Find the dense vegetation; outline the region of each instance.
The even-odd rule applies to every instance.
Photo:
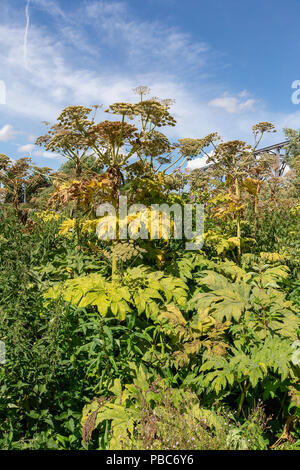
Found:
[[[0,180],[2,184],[0,208],[0,339],[6,345],[6,362],[0,365],[0,449],[300,449],[300,280],[299,276],[300,256],[299,224],[300,202],[300,131],[286,128],[288,171],[278,177],[279,162],[268,154],[256,158],[254,152],[267,132],[275,132],[273,124],[262,122],[253,126],[254,146],[238,140],[223,142],[216,132],[199,139],[186,138],[172,144],[160,128],[177,124],[170,113],[171,100],[145,99],[146,87],[134,90],[141,96],[138,103],[115,103],[105,111],[113,115],[112,119],[96,123],[97,107],[72,106],[64,109],[53,126],[36,143],[67,158],[58,172],[34,166],[28,157],[14,161],[4,155],[0,155]],[[187,252],[184,239],[160,238],[109,241],[97,238],[96,207],[102,202],[109,202],[117,208],[120,195],[126,195],[130,204],[205,204],[205,241],[201,250]],[[187,172],[185,162],[204,155],[210,167]]]

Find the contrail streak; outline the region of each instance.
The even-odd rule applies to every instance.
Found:
[[[27,69],[28,67],[28,34],[30,22],[29,9],[30,4],[30,0],[27,0],[27,3],[25,9],[26,20],[26,24],[24,36],[24,64]]]

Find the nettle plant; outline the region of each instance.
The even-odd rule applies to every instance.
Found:
[[[189,390],[169,387],[166,381],[156,375],[149,376],[145,367],[130,364],[132,377],[132,383],[122,385],[119,379],[115,379],[109,390],[109,395],[95,399],[84,407],[81,421],[83,432],[83,439],[86,447],[92,437],[93,431],[98,428],[103,429],[102,440],[111,449],[129,450],[136,449],[150,449],[154,450],[169,449],[230,449],[231,439],[226,431],[226,421],[224,417],[211,410],[202,408],[196,395]]]

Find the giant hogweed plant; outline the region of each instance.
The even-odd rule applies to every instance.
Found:
[[[78,307],[96,308],[102,317],[111,313],[123,322],[129,313],[144,315],[154,325],[158,325],[159,341],[153,340],[152,346],[143,354],[144,364],[155,364],[168,370],[177,369],[184,383],[195,386],[199,392],[213,393],[217,396],[225,392],[236,396],[236,387],[241,390],[237,412],[241,413],[247,393],[263,386],[265,398],[276,397],[282,387],[298,386],[298,377],[291,361],[293,345],[297,339],[300,322],[297,308],[280,290],[280,280],[289,273],[287,267],[264,261],[266,257],[272,260],[276,255],[262,254],[262,264],[253,263],[248,271],[232,262],[217,263],[198,255],[187,256],[177,262],[177,269],[185,280],[159,272],[153,272],[148,268],[142,266],[124,271],[122,278],[109,281],[95,274],[66,281],[63,288],[58,285],[50,289],[44,296],[49,299],[55,299],[62,295],[63,299]],[[190,279],[194,283],[193,294],[187,304],[187,283]]]
[[[198,312],[196,317],[202,326],[208,327],[215,323],[214,329],[218,328],[224,334],[214,344],[213,348],[202,348],[206,341],[198,341],[195,349],[191,350],[189,343],[181,342],[181,358],[192,367],[192,371],[185,379],[188,385],[197,384],[199,392],[221,394],[236,393],[236,385],[240,390],[238,410],[240,414],[246,397],[253,397],[256,389],[260,389],[265,399],[278,397],[285,388],[299,387],[299,373],[296,362],[292,360],[292,352],[297,342],[300,324],[299,309],[296,304],[288,300],[285,293],[280,290],[281,284],[289,274],[288,267],[279,264],[281,257],[277,254],[262,253],[260,258],[250,255],[244,257],[244,265],[248,267],[248,271],[230,261],[216,263],[201,256],[192,254],[186,255],[171,267],[171,271],[179,275],[189,284],[189,288],[194,294],[188,304],[188,309]],[[195,360],[200,351],[202,359],[198,357],[198,363],[202,362],[201,366],[195,366]],[[195,355],[184,355],[188,351]],[[175,321],[169,315],[169,322]]]
[[[139,315],[143,313],[149,318],[153,315],[157,315],[162,305],[174,301],[183,307],[186,303],[187,293],[187,287],[181,279],[166,275],[162,272],[154,271],[144,265],[125,271],[122,276],[118,276],[110,281],[98,274],[93,274],[72,279],[65,282],[63,286],[57,285],[52,287],[45,293],[45,297],[49,299],[55,299],[62,295],[63,299],[70,303],[79,307],[85,307],[90,306],[95,307],[103,317],[110,312],[120,320],[124,320],[127,313],[135,309]]]
[[[255,389],[260,383],[264,391],[263,394],[265,399],[276,396],[276,390],[283,383],[299,386],[299,374],[294,370],[291,359],[293,345],[297,339],[300,325],[299,311],[295,304],[287,299],[285,294],[279,290],[279,280],[288,275],[288,268],[284,266],[274,266],[266,264],[252,267],[253,271],[247,272],[240,267],[236,267],[231,263],[221,263],[218,268],[223,274],[210,270],[202,270],[198,280],[199,285],[189,303],[190,308],[197,308],[198,314],[212,316],[216,321],[221,322],[225,320],[231,324],[228,330],[228,341],[226,354],[210,356],[206,351],[203,355],[203,362],[195,379],[202,390],[213,390],[217,395],[226,390],[238,385],[241,390],[238,412],[241,413],[246,395],[249,389]]]
[[[216,132],[199,139],[181,139],[173,145],[161,131],[162,127],[176,124],[169,111],[171,102],[144,98],[147,89],[139,87],[139,103],[115,103],[106,110],[120,120],[96,123],[92,109],[74,105],[62,111],[56,124],[37,142],[48,150],[56,151],[68,159],[75,173],[59,172],[49,178],[56,188],[50,202],[60,213],[47,212],[31,226],[23,226],[15,238],[16,223],[8,226],[6,219],[0,237],[0,250],[4,261],[1,272],[3,297],[2,317],[10,343],[17,344],[15,323],[29,343],[23,349],[28,357],[23,361],[22,351],[9,360],[10,374],[1,373],[6,403],[1,407],[7,442],[13,442],[16,435],[25,439],[41,432],[43,446],[51,435],[62,448],[80,447],[80,429],[78,425],[78,410],[94,396],[101,395],[84,409],[82,423],[86,444],[95,425],[100,429],[101,448],[118,447],[144,448],[149,444],[160,449],[171,444],[163,442],[175,428],[183,449],[190,444],[188,437],[198,439],[199,448],[220,448],[216,426],[205,422],[204,413],[214,419],[211,411],[217,402],[236,409],[245,427],[250,419],[248,411],[262,396],[268,410],[276,413],[273,435],[287,417],[283,434],[275,445],[290,434],[299,413],[299,317],[298,284],[293,277],[297,271],[296,208],[298,181],[297,155],[293,155],[293,170],[287,178],[273,177],[269,161],[265,158],[255,159],[253,152],[265,133],[275,130],[270,123],[260,123],[252,128],[256,141],[253,148],[238,140],[219,143]],[[153,202],[204,202],[207,210],[206,240],[201,253],[184,253],[179,240],[106,244],[96,239],[94,209],[102,201],[112,202],[116,207],[120,193],[128,195],[130,203],[141,202],[148,206]],[[181,171],[185,162],[204,154],[212,166],[203,174],[191,179],[192,192],[176,193],[184,189],[185,179]],[[235,429],[223,447],[249,448],[244,439],[240,440],[241,429]],[[189,433],[180,434],[180,417],[184,420]],[[15,302],[15,294],[21,282],[22,301]],[[14,191],[16,202],[21,194],[17,185]],[[141,364],[148,370],[136,369],[132,363]],[[5,156],[2,162],[2,174],[8,164]],[[39,296],[46,288],[43,305]],[[204,405],[199,415],[199,398]],[[134,164],[129,163],[132,156],[138,158]],[[195,427],[200,435],[191,435]]]

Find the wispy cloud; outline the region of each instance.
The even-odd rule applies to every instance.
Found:
[[[1,78],[7,86],[7,104],[1,108],[0,125],[0,141],[9,142],[13,141],[14,129],[6,127],[13,117],[27,134],[36,136],[44,132],[41,121],[54,121],[63,107],[73,104],[109,104],[116,101],[131,101],[136,98],[131,89],[140,84],[150,86],[152,95],[164,98],[174,98],[176,102],[173,109],[178,125],[166,132],[174,140],[180,137],[201,137],[216,130],[226,139],[241,138],[246,140],[250,138],[252,125],[259,121],[270,120],[279,126],[300,127],[300,110],[291,114],[270,112],[265,107],[262,100],[246,90],[237,93],[226,87],[229,91],[225,94],[223,86],[214,74],[214,68],[222,65],[218,55],[209,44],[196,40],[192,35],[176,26],[165,25],[164,21],[138,20],[129,4],[123,1],[104,1],[74,2],[74,7],[63,8],[68,2],[58,2],[54,0],[27,0],[25,11],[26,25],[24,33],[24,11],[12,10],[13,21],[9,22],[0,18],[0,42]],[[57,158],[57,156],[32,149],[32,155],[39,158]],[[34,20],[40,11],[47,20],[41,24]],[[33,140],[25,139],[24,145],[32,144]],[[7,1],[7,8],[13,8]],[[104,116],[99,113],[99,121]],[[24,147],[20,141],[19,148]]]
[[[27,1],[25,9],[26,23],[24,35],[24,62],[25,68],[28,68],[28,35],[30,23],[29,6],[30,8],[30,0],[27,0]]]
[[[214,57],[214,52],[207,43],[196,41],[189,33],[181,31],[177,26],[168,26],[162,21],[137,21],[129,11],[125,2],[113,2],[97,1],[89,3],[82,21],[88,23],[92,23],[93,34],[98,41],[110,49],[114,48],[117,60],[126,59],[126,67],[128,71],[141,73],[143,70],[151,68],[152,73],[164,74],[168,76],[175,75],[180,79],[189,77],[189,80],[201,78],[208,70]]]
[[[34,6],[45,11],[50,15],[54,16],[56,18],[60,18],[66,20],[70,17],[70,16],[63,11],[55,0],[30,0],[33,4]]]

